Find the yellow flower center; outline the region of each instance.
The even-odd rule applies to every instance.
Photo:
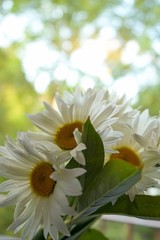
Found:
[[[116,159],[120,159],[130,163],[136,166],[141,167],[142,167],[142,163],[139,157],[136,153],[136,152],[132,150],[132,149],[125,146],[121,147],[115,149],[118,151],[119,151],[119,153],[115,153],[111,154],[110,159],[111,160]]]
[[[36,166],[33,170],[30,177],[31,185],[33,190],[37,195],[45,197],[49,197],[49,196],[54,190],[54,188],[56,183],[52,178],[51,180],[50,176],[54,171],[54,169],[50,163],[42,162],[37,165]]]
[[[58,129],[57,133],[55,135],[55,141],[58,146],[62,149],[66,150],[70,150],[74,149],[77,145],[77,144],[74,137],[73,133],[76,128],[81,132],[82,132],[82,126],[83,126],[82,122],[78,121],[72,123],[66,124]]]

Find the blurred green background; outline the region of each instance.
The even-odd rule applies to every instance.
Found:
[[[0,117],[1,121],[0,128],[0,144],[3,145],[5,140],[5,136],[9,135],[15,138],[17,131],[22,131],[33,130],[33,127],[26,117],[26,113],[36,112],[44,108],[42,102],[44,100],[52,103],[56,91],[61,91],[74,89],[78,84],[84,88],[96,86],[100,88],[104,86],[110,89],[113,85],[120,95],[124,93],[131,99],[134,107],[149,108],[151,115],[158,115],[160,107],[160,15],[160,0],[125,0],[119,1],[107,0],[76,0],[37,0],[33,1],[21,0],[0,0]],[[6,231],[7,227],[13,220],[13,207],[0,210],[0,234],[13,235],[13,233]],[[156,239],[155,234],[155,229],[151,228],[138,226],[134,228],[134,240],[145,239]],[[107,223],[107,231],[110,235],[110,239],[116,239],[114,236],[114,229],[124,234],[122,239],[127,239],[123,223]],[[151,233],[141,234],[148,231]]]

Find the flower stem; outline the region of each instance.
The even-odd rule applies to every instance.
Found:
[[[44,237],[43,233],[43,229],[40,229],[33,238],[32,240],[46,240]]]

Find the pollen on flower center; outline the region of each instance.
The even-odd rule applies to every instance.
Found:
[[[51,180],[50,176],[54,171],[54,169],[50,163],[42,162],[38,164],[33,170],[30,177],[31,181],[31,185],[33,190],[37,195],[47,197],[54,191],[54,188],[56,183],[52,178]]]
[[[119,151],[119,153],[115,153],[111,154],[110,159],[110,160],[117,159],[121,159],[134,165],[137,166],[141,167],[142,165],[142,163],[139,157],[131,148],[124,146],[122,147],[116,148],[117,151]]]
[[[72,123],[66,124],[58,129],[55,135],[55,141],[58,146],[62,149],[67,150],[71,150],[75,148],[77,144],[74,137],[73,133],[76,128],[81,132],[82,132],[82,124],[83,126],[82,122],[78,121],[76,121]]]

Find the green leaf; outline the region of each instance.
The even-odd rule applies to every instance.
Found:
[[[137,167],[129,163],[119,159],[115,160],[113,160],[106,163],[103,169],[100,173],[88,186],[81,197],[80,197],[78,205],[78,211],[80,212],[82,211],[86,213],[84,214],[89,214],[95,211],[99,208],[105,204],[114,200],[118,197],[122,195],[132,187],[136,182],[140,180],[141,174],[141,170]]]
[[[40,229],[33,238],[32,240],[45,240],[43,233],[43,229]]]
[[[85,217],[81,219],[78,220],[80,221],[77,221],[75,225],[70,232],[71,234],[71,236],[69,237],[65,237],[67,236],[62,237],[61,240],[74,240],[79,239],[80,236],[95,222],[96,219],[97,221],[97,216],[88,216],[90,217]]]
[[[81,167],[81,166],[78,162],[73,159],[75,158],[73,158],[67,163],[66,168],[70,169],[77,168]]]
[[[131,202],[128,196],[129,195],[124,195],[120,197],[114,205],[113,205],[110,203],[107,204],[98,209],[95,213],[94,211],[95,216],[97,214],[103,215],[101,214],[118,214],[132,216],[141,218],[145,219],[160,220],[160,196],[139,195],[136,196],[133,202]]]
[[[85,175],[85,184],[84,188],[86,187],[88,183],[93,181],[93,180],[99,173],[102,169],[104,164],[104,148],[103,143],[99,135],[95,130],[91,123],[89,117],[88,119],[84,125],[84,127],[82,135],[82,140],[85,145],[86,145],[87,149],[85,151],[84,149],[84,154],[86,163],[86,167],[85,165],[87,171]]]
[[[89,229],[84,233],[83,233],[81,237],[77,239],[80,240],[107,240],[109,239],[105,237],[102,233],[95,229]]]

